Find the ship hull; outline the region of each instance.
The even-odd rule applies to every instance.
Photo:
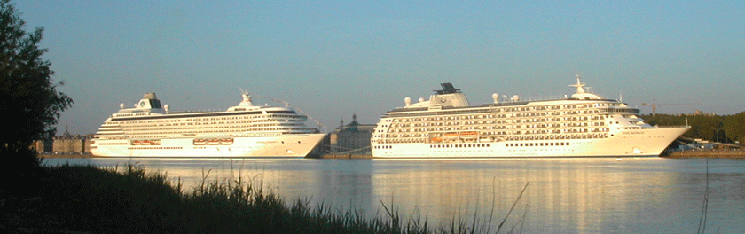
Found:
[[[244,137],[191,137],[159,139],[157,145],[150,142],[140,142],[132,140],[97,140],[91,148],[91,153],[98,157],[184,157],[188,158],[205,157],[280,157],[302,158],[308,155],[318,144],[325,134],[286,134],[279,136]],[[214,142],[209,139],[216,139]]]
[[[569,139],[522,141],[482,142],[440,143],[435,144],[427,143],[395,144],[382,148],[373,147],[373,158],[541,158],[564,157],[634,157],[657,156],[673,141],[684,133],[689,128],[651,128],[619,131],[607,138],[593,139]]]

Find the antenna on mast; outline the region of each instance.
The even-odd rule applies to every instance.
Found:
[[[571,87],[576,87],[576,93],[579,94],[585,93],[585,91],[583,87],[585,86],[585,84],[581,82],[581,78],[579,74],[576,74],[577,83],[576,84],[568,85]]]

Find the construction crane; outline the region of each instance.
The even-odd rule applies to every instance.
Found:
[[[652,103],[642,103],[643,106],[651,106],[652,108],[652,110],[653,118],[656,114],[656,110],[658,106],[677,105],[697,105],[700,103],[683,103],[665,104],[658,104],[656,103],[656,99],[654,99]]]

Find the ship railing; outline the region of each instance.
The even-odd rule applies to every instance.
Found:
[[[676,125],[662,126],[656,125],[652,127],[661,128],[689,128],[692,126],[680,125]]]
[[[636,114],[640,113],[640,110],[635,108],[600,108],[600,113],[621,113]]]

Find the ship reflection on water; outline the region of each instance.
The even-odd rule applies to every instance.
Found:
[[[356,210],[368,216],[386,215],[382,203],[390,209],[396,209],[401,217],[426,220],[430,226],[449,225],[453,220],[464,220],[470,225],[475,217],[478,226],[491,225],[491,231],[512,211],[502,230],[514,228],[527,233],[541,232],[564,233],[589,232],[690,232],[698,228],[707,181],[706,160],[674,160],[654,158],[596,159],[531,159],[509,160],[364,160],[252,159],[241,160],[127,159],[91,159],[85,162],[104,167],[123,166],[129,164],[140,165],[153,172],[166,172],[171,179],[180,179],[186,191],[196,187],[203,181],[224,183],[241,180],[277,194],[290,204],[298,198],[313,205],[323,204],[341,212]],[[710,191],[707,217],[709,230],[718,230],[724,233],[744,233],[745,227],[740,225],[745,207],[744,161],[732,160],[709,160],[709,181]],[[52,165],[60,161],[45,160]],[[518,200],[523,187],[524,192]]]

